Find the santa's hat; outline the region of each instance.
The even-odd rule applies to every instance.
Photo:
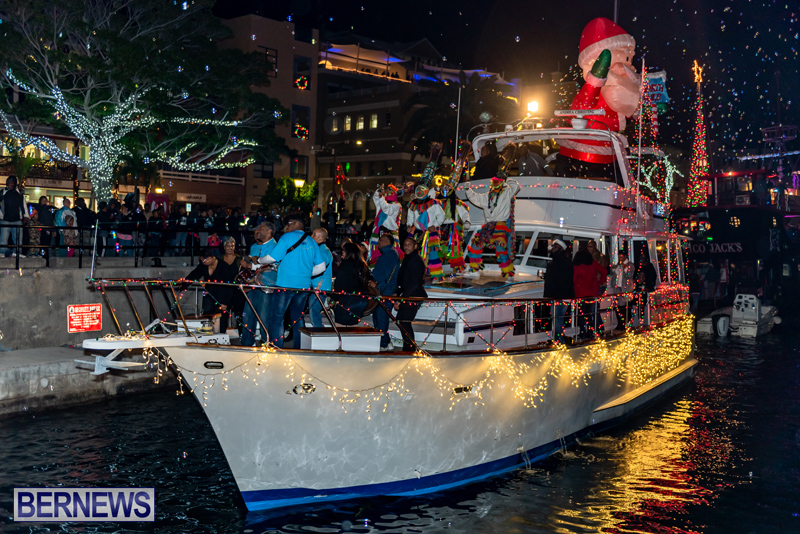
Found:
[[[594,62],[602,51],[606,49],[611,50],[628,47],[635,48],[635,39],[614,22],[606,18],[599,17],[593,20],[587,24],[582,33],[580,43],[580,48],[578,60],[579,65],[585,72],[592,68]]]

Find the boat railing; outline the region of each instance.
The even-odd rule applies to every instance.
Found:
[[[402,297],[303,289],[280,288],[251,284],[235,284],[189,280],[109,279],[89,280],[103,296],[119,334],[124,335],[117,313],[108,296],[110,288],[124,291],[139,330],[144,336],[146,325],[130,290],[140,288],[145,294],[148,307],[159,316],[152,290],[162,290],[167,298],[173,320],[187,335],[191,335],[188,321],[181,303],[183,293],[192,288],[195,292],[194,314],[220,313],[221,303],[216,300],[214,288],[228,288],[241,297],[241,308],[249,305],[260,330],[270,338],[267,318],[260,316],[249,295],[250,291],[289,291],[307,293],[310,299],[316,299],[328,320],[330,332],[336,334],[338,351],[343,351],[343,337],[351,326],[373,327],[359,313],[343,307],[352,317],[353,324],[338,324],[332,311],[342,297],[355,297],[376,301],[377,307],[383,310],[402,335],[407,331],[403,320],[399,320],[392,310],[401,303],[411,303],[433,313],[414,322],[414,351],[445,353],[457,351],[484,349],[488,351],[539,348],[559,342],[574,345],[648,328],[671,321],[689,313],[689,294],[687,286],[680,284],[663,284],[654,292],[637,291],[589,298],[563,300],[539,298],[486,298]],[[229,308],[222,311],[235,318],[237,312]],[[205,302],[201,309],[199,299],[200,292]],[[617,317],[617,327],[613,327],[612,315]],[[330,299],[331,307],[325,306],[325,299]]]

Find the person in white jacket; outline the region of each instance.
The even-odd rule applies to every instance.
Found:
[[[514,180],[509,180],[500,173],[497,177],[492,177],[489,191],[485,193],[478,193],[472,188],[468,188],[466,192],[468,200],[478,207],[483,209],[485,222],[479,231],[475,235],[467,248],[470,267],[474,272],[483,269],[482,253],[485,246],[491,244],[494,248],[503,277],[514,277],[515,238],[514,225],[514,210],[515,198],[520,189],[520,185]]]
[[[471,225],[469,210],[468,206],[456,197],[455,190],[449,196],[440,201],[444,211],[445,217],[442,230],[442,248],[453,273],[459,273],[467,268],[464,258],[463,243],[464,232],[468,231]]]
[[[374,263],[380,255],[378,244],[378,240],[383,233],[388,233],[393,236],[395,245],[401,260],[403,256],[402,250],[399,247],[399,228],[401,216],[401,205],[398,200],[398,196],[402,195],[403,191],[394,189],[390,185],[390,189],[387,193],[381,185],[375,192],[372,197],[374,203],[376,208],[376,215],[371,236],[369,240],[369,257],[364,259],[370,263]]]
[[[420,248],[421,254],[427,265],[428,271],[434,281],[441,280],[444,276],[442,265],[442,254],[440,244],[440,227],[445,221],[445,213],[440,203],[436,201],[436,190],[420,184],[415,192],[416,198],[409,203],[407,217],[408,234],[413,236],[416,230],[423,234],[422,244]]]

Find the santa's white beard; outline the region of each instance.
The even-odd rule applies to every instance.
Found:
[[[604,99],[611,109],[626,117],[631,117],[639,106],[640,90],[641,85],[639,76],[633,68],[623,64],[619,63],[612,66],[608,74],[606,83],[601,89],[601,93]]]

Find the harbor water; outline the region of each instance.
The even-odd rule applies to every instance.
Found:
[[[199,405],[190,395],[176,396],[174,391],[127,397],[100,403],[0,421],[0,532],[209,533],[379,532],[550,533],[638,532],[655,533],[800,533],[800,334],[789,324],[760,340],[697,339],[698,372],[694,381],[650,409],[609,432],[572,444],[556,455],[532,467],[458,489],[418,498],[385,498],[336,503],[320,509],[300,508],[248,515],[222,453]],[[13,487],[85,487],[154,487],[156,491],[156,523],[13,523]]]

